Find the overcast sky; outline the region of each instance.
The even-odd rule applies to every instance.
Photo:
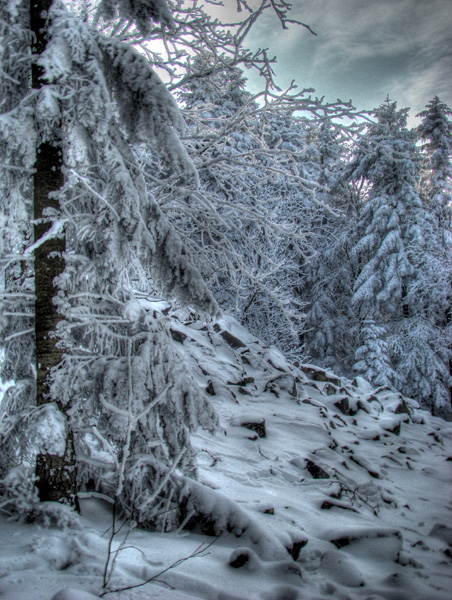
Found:
[[[287,31],[282,31],[275,18],[265,17],[255,30],[251,40],[254,46],[268,47],[278,58],[276,69],[280,86],[288,85],[293,78],[300,88],[314,87],[317,95],[325,95],[327,100],[351,100],[358,109],[373,109],[384,101],[387,94],[398,103],[398,108],[411,107],[411,125],[415,124],[414,115],[421,111],[429,100],[436,94],[452,108],[452,0],[292,0],[294,17],[310,25],[318,36],[314,36],[302,27],[293,26]],[[225,0],[229,14],[233,16],[234,0]]]

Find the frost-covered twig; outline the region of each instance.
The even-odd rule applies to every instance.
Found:
[[[195,558],[202,558],[209,555],[205,552],[222,536],[220,534],[211,542],[207,544],[202,543],[188,556],[186,556],[177,560],[167,567],[141,583],[110,590],[106,590],[101,593],[100,597],[107,595],[105,594],[115,593],[138,588],[157,580],[162,575],[189,560]]]
[[[112,549],[113,542],[115,537],[121,530],[127,521],[124,521],[117,531],[116,528],[116,517],[117,503],[115,498],[112,516],[113,521],[111,534],[109,538],[106,563],[104,568],[103,577],[103,588],[105,589],[108,585],[113,574],[118,557],[121,551],[126,548],[125,544],[132,530],[135,528],[136,524],[130,525],[125,535],[118,548],[114,552]]]

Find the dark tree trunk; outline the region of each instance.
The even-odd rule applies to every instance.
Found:
[[[61,318],[53,301],[57,291],[54,285],[54,279],[64,271],[65,237],[48,239],[36,249],[34,255],[35,281],[35,324],[36,346],[37,396],[37,406],[55,401],[63,414],[68,409],[51,396],[49,385],[50,370],[58,365],[62,358],[62,351],[56,347],[57,339],[51,336]],[[52,197],[52,193],[58,192],[64,183],[61,132],[60,128],[55,131],[52,141],[40,142],[37,152],[33,185],[34,201],[34,238],[36,242],[47,233],[51,226],[45,219],[45,209],[59,209],[58,200]],[[77,498],[75,457],[72,431],[68,428],[65,455],[41,454],[37,456],[36,473],[39,479],[37,485],[41,501],[58,501],[70,504],[78,508]],[[45,50],[47,42],[47,15],[53,0],[30,0],[30,28],[34,35],[32,50],[33,54],[36,58]],[[45,83],[43,69],[33,61],[32,70],[32,87],[39,90]]]

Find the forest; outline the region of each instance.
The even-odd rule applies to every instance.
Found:
[[[287,0],[237,1],[237,23],[221,23],[215,15],[216,2],[182,0],[7,0],[0,5],[0,384],[0,510],[2,537],[16,523],[18,539],[34,526],[46,552],[69,532],[74,548],[64,566],[45,565],[74,575],[87,568],[86,553],[106,552],[106,564],[87,581],[55,579],[56,588],[43,587],[38,600],[80,600],[112,594],[124,599],[145,598],[134,589],[151,582],[157,598],[180,600],[184,598],[274,600],[341,598],[446,600],[452,541],[445,500],[432,497],[432,484],[446,492],[452,452],[452,110],[435,95],[426,106],[415,129],[408,128],[409,111],[388,96],[372,111],[357,110],[350,102],[327,102],[311,89],[278,88],[277,65],[269,49],[250,50],[246,41],[259,19],[272,12],[283,36],[289,26],[311,36],[310,25],[293,19]],[[227,582],[214,589],[199,583],[187,591],[187,581],[161,584],[158,574],[119,567],[129,534],[137,547],[139,531],[151,532],[168,551],[164,571],[202,560],[211,544],[231,553],[228,567],[268,572],[267,586],[253,596],[239,583],[229,595]],[[262,470],[242,481],[240,473],[254,463],[269,467],[280,504],[293,492],[299,512],[278,522],[284,539],[271,542],[264,522],[254,520],[250,488]],[[411,542],[412,556],[394,522],[416,475],[421,496],[404,501],[421,520],[427,495],[436,519]],[[17,569],[11,561],[0,574],[0,594],[11,600],[30,598],[30,589],[10,578]],[[422,588],[388,582],[395,562],[400,569],[428,569]],[[87,537],[89,514],[113,523],[107,549]],[[370,551],[367,566],[358,568],[341,550],[344,538]],[[200,553],[176,555],[178,535],[186,530],[200,537]],[[299,527],[300,511],[319,515],[311,532]],[[366,569],[387,560],[385,578],[373,582]],[[276,513],[270,496],[256,508],[260,520]],[[336,528],[328,538],[319,530],[326,510]],[[251,93],[246,80],[251,72],[260,75],[261,92]],[[223,541],[228,532],[240,540],[240,548]],[[308,480],[320,488],[295,488]],[[391,460],[402,473],[389,474]],[[301,574],[318,570],[319,580]],[[402,525],[412,532],[414,517]],[[362,443],[359,457],[350,445]],[[359,521],[341,521],[344,512]],[[119,530],[130,532],[118,543]]]

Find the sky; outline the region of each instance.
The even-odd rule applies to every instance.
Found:
[[[280,87],[287,86],[294,78],[299,88],[314,87],[318,96],[325,96],[327,101],[351,100],[358,109],[372,109],[383,103],[388,93],[392,100],[396,100],[399,108],[411,107],[409,124],[416,125],[415,117],[435,95],[452,108],[452,0],[293,0],[292,16],[308,24],[317,34],[316,37],[300,26],[292,26],[288,30],[282,30],[277,20],[269,11],[257,26],[250,40],[252,46],[268,47],[278,58],[276,70]],[[227,16],[237,18],[235,0],[225,0]],[[255,87],[256,82],[250,80],[251,87]]]

